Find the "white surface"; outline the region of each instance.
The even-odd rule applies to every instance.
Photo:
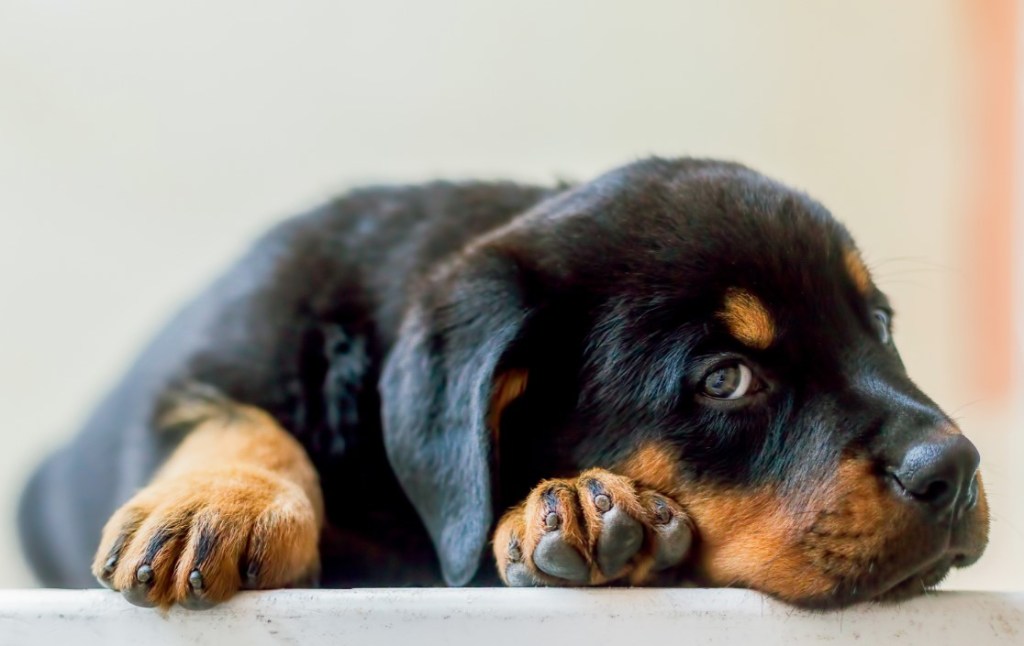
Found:
[[[130,643],[151,646],[204,643],[257,645],[266,644],[371,644],[500,646],[549,643],[630,645],[637,644],[735,644],[784,645],[797,643],[926,645],[963,644],[1024,644],[1024,593],[940,593],[895,606],[863,606],[839,612],[809,613],[795,610],[751,592],[738,590],[639,590],[393,589],[389,590],[287,591],[245,594],[216,609],[203,612],[172,610],[167,616],[128,605],[115,593],[104,591],[0,591],[0,646],[35,644],[113,645]]]

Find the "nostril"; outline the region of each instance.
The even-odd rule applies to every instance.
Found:
[[[925,501],[928,502],[939,500],[947,496],[951,488],[949,483],[943,480],[939,480],[930,483],[924,492],[919,497]]]
[[[944,434],[938,437],[914,445],[905,453],[900,465],[890,473],[905,492],[938,513],[943,513],[958,505],[970,505],[979,458],[978,452],[972,443],[960,434]]]
[[[915,470],[902,469],[892,473],[893,477],[904,491],[917,501],[938,507],[943,507],[948,504],[953,488],[950,482],[940,476],[939,479],[931,479],[927,477],[923,477]]]

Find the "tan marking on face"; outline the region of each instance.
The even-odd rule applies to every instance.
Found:
[[[652,442],[643,445],[617,467],[615,471],[671,497],[682,505],[697,526],[700,537],[697,568],[702,579],[710,585],[719,586],[743,585],[779,594],[785,591],[793,598],[817,595],[827,590],[827,584],[787,548],[796,542],[799,532],[795,525],[793,515],[788,514],[778,498],[767,489],[751,492],[716,488],[688,482],[682,477],[678,468],[680,452],[667,443]]]
[[[869,462],[853,458],[842,459],[833,477],[819,486],[817,492],[800,500],[769,487],[750,490],[713,486],[684,479],[676,466],[679,454],[666,444],[645,444],[615,470],[672,497],[688,512],[700,537],[693,564],[696,577],[704,586],[748,586],[794,603],[827,603],[836,590],[857,598],[882,593],[909,576],[919,564],[931,557],[937,563],[946,553],[946,535],[920,516],[918,510],[892,493]],[[988,505],[979,481],[979,503],[953,540],[969,557],[980,554],[988,539]],[[916,594],[923,590],[922,582],[911,581],[905,592]]]
[[[501,416],[507,406],[525,392],[528,379],[528,372],[523,369],[511,369],[501,373],[495,378],[492,390],[488,418],[488,427],[495,439],[499,437]]]
[[[854,601],[893,590],[907,596],[919,593],[935,581],[900,583],[913,574],[929,576],[928,570],[947,556],[947,534],[921,516],[921,512],[892,493],[869,462],[851,457],[841,460],[834,478],[823,486],[819,494],[797,506],[767,490],[753,494],[701,489],[686,505],[699,528],[704,546],[697,566],[703,578],[712,585],[740,584],[764,591],[790,602],[827,601],[837,589]],[[987,528],[983,518],[988,506],[980,497],[962,542],[968,553],[981,552],[987,539]],[[892,589],[901,583],[901,590]]]
[[[850,249],[845,254],[844,259],[846,270],[848,274],[858,291],[865,296],[871,293],[872,289],[872,283],[870,274],[859,252],[854,249]]]
[[[944,536],[923,533],[909,506],[890,493],[867,461],[844,458],[831,481],[824,484],[819,493],[795,506],[792,501],[767,489],[751,493],[700,488],[686,505],[700,530],[704,547],[697,565],[701,578],[711,585],[741,585],[767,592],[789,602],[826,601],[835,589],[847,593],[856,586],[869,595],[889,588],[908,574],[904,568],[924,555],[942,553]]]
[[[678,467],[680,456],[679,450],[674,450],[668,443],[652,442],[643,445],[613,470],[626,476],[643,486],[658,490],[668,494],[674,492],[680,485],[680,478]]]
[[[781,499],[768,488],[751,491],[717,487],[686,481],[678,470],[679,453],[665,443],[651,443],[642,446],[618,467],[616,471],[670,496],[683,506],[697,527],[699,543],[695,566],[696,572],[702,584],[719,587],[741,585],[772,593],[784,598],[796,599],[821,595],[831,588],[831,583],[806,562],[795,547],[801,533],[800,516],[788,512]]]
[[[726,293],[724,303],[724,308],[718,315],[733,336],[747,346],[763,350],[770,346],[775,337],[775,324],[769,312],[761,300],[746,290],[731,287]]]
[[[702,487],[696,487],[685,495],[683,504],[698,528],[701,542],[695,570],[703,583],[713,586],[741,586],[754,588],[791,601],[818,597],[827,593],[833,585],[832,581],[809,562],[799,547],[799,540],[808,521],[787,509],[782,499],[770,489],[748,492]]]

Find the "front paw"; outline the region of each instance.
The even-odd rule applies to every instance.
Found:
[[[120,508],[106,524],[92,570],[103,585],[121,592],[127,600],[139,606],[167,608],[176,603],[191,609],[203,609],[225,600],[241,588],[274,588],[315,579],[319,565],[318,549],[319,525],[314,506],[302,488],[270,471],[256,467],[226,467],[180,474],[148,486]]]
[[[670,498],[652,490],[640,488],[629,479],[600,469],[590,469],[575,479],[546,480],[534,488],[524,503],[507,512],[499,522],[494,538],[494,551],[500,576],[510,586],[554,585],[569,586],[598,585],[619,579],[637,586],[648,581],[653,573],[680,564],[688,554],[693,538],[692,524],[683,510]]]

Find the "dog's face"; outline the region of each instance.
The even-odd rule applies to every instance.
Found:
[[[581,461],[610,461],[619,471],[674,492],[693,516],[703,542],[696,556],[696,575],[707,584],[750,586],[803,605],[834,606],[871,598],[900,598],[936,584],[952,566],[973,563],[985,547],[988,509],[977,471],[978,453],[952,421],[910,381],[893,343],[890,304],[874,285],[848,234],[818,204],[748,172],[712,168],[675,186],[665,186],[657,202],[622,205],[634,224],[617,258],[628,258],[627,278],[612,278],[590,335],[575,426],[581,430],[576,450]]]
[[[466,438],[445,437],[446,451],[489,453],[480,460],[485,497],[510,470],[608,468],[671,494],[691,513],[700,537],[691,572],[702,584],[750,586],[801,606],[836,607],[863,600],[903,598],[937,583],[951,567],[970,564],[979,557],[987,541],[987,505],[977,470],[979,454],[948,417],[909,380],[892,340],[890,304],[873,282],[847,232],[817,203],[742,167],[711,162],[651,160],[630,166],[549,201],[474,247],[445,270],[441,285],[404,332],[441,345],[446,366],[472,365],[457,374],[433,379],[445,411],[462,406],[480,421],[467,435],[477,448],[465,449]],[[474,532],[443,502],[420,500],[410,491],[435,539],[450,579],[451,553],[466,549],[453,534]],[[414,433],[390,418],[389,450]],[[404,477],[411,467],[395,464],[408,491],[432,480],[427,475]],[[497,437],[495,414],[515,398]],[[467,392],[456,393],[459,383],[473,384]]]

